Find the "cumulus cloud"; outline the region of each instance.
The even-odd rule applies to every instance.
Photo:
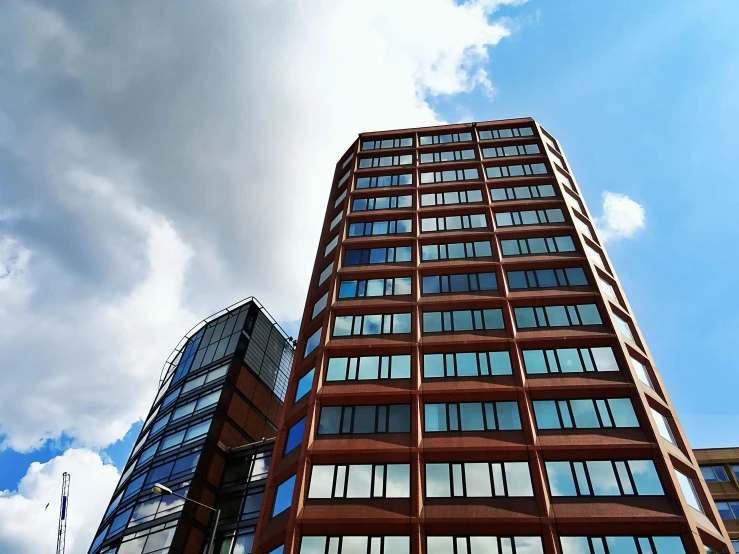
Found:
[[[115,467],[104,463],[97,453],[83,449],[71,449],[44,464],[33,463],[15,491],[0,491],[0,552],[16,554],[37,554],[41,552],[54,552],[56,545],[56,533],[59,511],[62,474],[66,470],[71,476],[66,551],[71,554],[85,553],[92,540],[101,516],[120,477]]]
[[[631,199],[627,195],[603,191],[603,214],[596,218],[596,226],[600,236],[604,242],[628,238],[633,238],[645,225],[645,210],[640,204]]]

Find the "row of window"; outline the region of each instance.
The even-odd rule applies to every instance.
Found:
[[[604,460],[592,461],[547,461],[545,465],[549,484],[552,496],[607,496],[660,495],[664,494],[658,474],[652,460],[609,461]]]
[[[472,242],[421,245],[421,257],[422,261],[429,261],[453,259],[459,259],[483,257],[492,257],[492,247],[490,241],[476,241]]]
[[[462,191],[452,191],[440,193],[421,194],[421,206],[451,205],[463,203],[483,202],[482,190],[477,189]]]
[[[360,198],[354,199],[352,207],[352,212],[391,209],[409,208],[412,207],[412,195],[401,195],[399,196],[390,196],[366,198]]]
[[[384,314],[336,316],[332,335],[336,337],[345,336],[377,335],[382,334],[403,334],[411,332],[411,313],[397,313],[395,314]]]
[[[402,246],[400,247],[387,247],[367,249],[349,249],[345,251],[343,264],[346,266],[385,263],[391,263],[408,262],[412,261],[412,246]]]
[[[382,235],[393,234],[412,233],[412,219],[403,219],[401,220],[379,221],[353,223],[349,224],[348,237]]]
[[[521,424],[517,402],[513,401],[493,402],[439,403],[424,404],[424,432],[504,430],[521,430]]]
[[[547,174],[546,164],[542,163],[537,163],[533,164],[519,164],[507,166],[495,166],[486,168],[486,174],[487,178],[492,179],[512,177],[523,176],[540,175]]]
[[[413,163],[413,154],[406,154],[404,155],[359,158],[359,168],[371,168],[409,165]]]
[[[421,146],[438,144],[445,144],[457,142],[467,142],[472,141],[472,132],[464,132],[460,133],[452,133],[435,135],[419,136],[419,143]]]
[[[533,225],[551,223],[561,223],[565,222],[564,214],[560,208],[553,209],[520,211],[514,212],[495,212],[496,225],[499,227]]]
[[[639,423],[635,413],[630,398],[613,398],[611,399],[543,400],[532,401],[538,429],[575,429],[639,427]]]
[[[393,148],[408,147],[413,147],[413,137],[405,137],[403,138],[377,140],[372,140],[362,141],[361,151]]]
[[[410,355],[391,355],[387,356],[337,357],[329,359],[326,375],[326,381],[366,380],[387,379],[397,379],[410,378],[411,364]]]
[[[530,307],[514,308],[514,314],[518,329],[534,328],[591,325],[603,324],[598,309],[595,304],[565,305],[560,305],[540,307]]]
[[[501,309],[483,309],[481,310],[463,310],[432,312],[424,312],[422,318],[422,328],[424,333],[441,332],[455,332],[477,330],[493,330],[505,328]]]
[[[730,482],[730,476],[723,465],[714,465],[712,466],[699,466],[704,479],[707,482]],[[739,480],[739,464],[730,466],[735,475]]]
[[[425,218],[421,218],[421,232],[452,231],[457,230],[483,228],[487,228],[487,222],[485,214],[467,214],[463,215],[456,215],[439,217]]]
[[[392,405],[325,406],[321,408],[318,429],[318,434],[324,435],[341,434],[410,433],[410,404],[394,404]]]
[[[313,465],[308,493],[308,498],[410,498],[410,464],[353,464],[351,465]]]
[[[420,164],[429,163],[436,163],[454,161],[476,160],[475,151],[472,149],[466,149],[464,150],[449,150],[437,152],[420,153]]]
[[[531,144],[502,146],[498,147],[483,148],[483,158],[492,158],[528,155],[540,154],[540,150],[538,145],[534,143]]]
[[[346,298],[387,296],[400,295],[407,295],[411,294],[411,277],[397,277],[395,278],[386,278],[363,280],[353,280],[341,281],[338,297],[341,299]]]
[[[495,272],[485,272],[483,273],[440,275],[422,276],[422,294],[431,294],[494,290],[498,289]]]
[[[469,462],[467,463],[429,463],[425,464],[426,488],[426,498],[463,497],[534,497],[528,462]]]

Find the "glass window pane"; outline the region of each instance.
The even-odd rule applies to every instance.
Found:
[[[425,467],[426,485],[426,496],[430,498],[437,497],[451,497],[451,492],[449,470],[449,465],[445,463],[437,464],[431,463],[427,463]]]
[[[618,483],[611,461],[586,461],[594,496],[611,496],[620,495]]]
[[[350,465],[349,467],[346,498],[370,498],[372,480],[372,470],[373,466],[368,464],[366,465]]]
[[[406,404],[400,404],[398,405],[393,405],[389,406],[389,411],[388,432],[392,433],[399,432],[406,433],[410,431],[410,405]]]
[[[628,463],[636,488],[638,495],[662,495],[664,494],[659,477],[653,462],[650,460],[633,460]]]
[[[575,484],[569,462],[545,462],[549,485],[551,490],[552,496],[577,496]]]
[[[547,373],[547,368],[543,350],[523,350],[523,356],[525,368],[527,374],[542,374]]]
[[[633,537],[627,536],[613,536],[611,537],[606,537],[606,543],[609,550],[609,554],[639,554]]]
[[[466,431],[484,430],[482,411],[482,404],[477,402],[473,403],[460,403],[461,425],[461,430]]]
[[[534,401],[533,403],[537,426],[540,429],[558,429],[561,427],[558,413],[555,401],[545,400],[547,401]]]
[[[639,423],[635,413],[630,399],[626,398],[622,398],[618,399],[610,399],[608,402],[616,427],[638,427]]]
[[[675,473],[686,501],[688,505],[697,510],[702,512],[702,508],[694,489],[691,481],[687,476],[676,470]],[[650,470],[654,471],[654,467],[652,463]],[[635,473],[635,470],[632,466],[632,473]],[[639,491],[639,485],[637,482],[637,488]],[[634,474],[635,482],[636,480],[636,474]],[[634,462],[630,462],[631,467]]]
[[[295,398],[296,402],[306,394],[312,389],[313,377],[315,368],[313,368],[298,381]]]
[[[394,379],[406,378],[410,378],[411,366],[411,360],[410,355],[396,355],[391,357],[391,370],[390,377]]]
[[[295,482],[295,475],[289,478],[278,486],[275,498],[274,508],[272,513],[272,517],[282,512],[291,506],[292,499]]]
[[[569,402],[575,422],[576,427],[581,429],[590,428],[599,428],[600,424],[597,415],[593,401],[589,399],[584,400],[572,400]]]
[[[291,451],[302,443],[304,433],[305,425],[305,418],[303,418],[291,427],[288,433],[285,450],[286,454]]]
[[[444,377],[444,371],[443,354],[424,354],[424,377],[428,378],[439,377]]]
[[[338,434],[340,431],[340,426],[342,407],[323,407],[321,410],[318,433],[321,434]]]
[[[424,404],[425,424],[425,432],[446,431],[447,429],[446,404]]]
[[[537,322],[534,313],[534,309],[530,307],[524,308],[514,308],[514,312],[516,320],[516,324],[518,328],[522,329],[529,328],[533,328],[537,327]]]
[[[475,353],[458,353],[456,356],[456,362],[457,376],[461,377],[466,376],[478,376],[477,357]]]
[[[410,333],[411,331],[411,318],[409,312],[404,314],[393,314],[393,334]]]
[[[472,316],[472,312],[469,310],[463,310],[459,311],[453,311],[452,314],[453,319],[454,331],[464,331],[473,329]]]
[[[528,462],[505,462],[504,465],[505,470],[507,487],[509,496],[534,496]]]
[[[468,497],[492,497],[492,489],[490,479],[489,463],[464,463],[465,477]]]
[[[521,429],[521,423],[520,421],[517,402],[495,402],[498,421],[498,426],[500,430],[517,430]]]
[[[312,468],[308,497],[311,498],[331,498],[333,489],[334,465],[314,465]]]
[[[564,306],[546,306],[545,309],[549,325],[553,327],[564,326],[569,326],[570,324],[567,315],[566,310]]]

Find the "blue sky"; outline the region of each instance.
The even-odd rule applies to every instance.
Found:
[[[48,4],[10,2],[5,19],[19,29],[38,16],[28,32],[0,47],[0,78],[8,84],[0,102],[14,109],[0,113],[0,203],[0,249],[0,288],[18,273],[18,305],[0,306],[0,316],[11,313],[27,348],[46,338],[46,350],[62,354],[37,363],[51,368],[54,383],[32,405],[13,405],[14,417],[0,410],[0,436],[5,432],[7,449],[0,451],[0,489],[14,490],[33,462],[46,462],[73,445],[98,451],[120,469],[141,425],[129,426],[149,404],[162,362],[176,342],[198,319],[252,293],[290,330],[299,319],[334,162],[359,132],[431,123],[533,116],[561,142],[593,216],[601,215],[603,191],[625,194],[645,209],[645,226],[632,238],[608,242],[608,252],[693,447],[739,445],[734,347],[739,330],[736,290],[739,192],[734,171],[739,123],[739,43],[735,37],[739,5],[731,0],[582,2],[537,0],[501,7],[489,17],[503,27],[477,27],[481,12],[451,13],[443,0],[425,3],[430,26],[449,24],[449,34],[430,41],[424,30],[393,27],[380,12],[395,9],[393,2],[379,2],[357,15],[325,3],[312,14],[302,8],[274,17],[280,3],[247,14],[244,25],[259,25],[251,34],[235,26],[246,9],[168,12],[165,8],[107,6],[92,14],[48,10]],[[164,20],[161,44],[146,39],[134,47],[104,30],[115,20],[130,25]],[[268,146],[294,133],[294,150],[307,150],[312,157],[269,180],[276,163]],[[63,377],[78,355],[90,361],[89,391],[78,398]],[[368,21],[367,51],[335,48],[350,21]],[[131,381],[121,398],[142,398],[131,408],[90,403],[97,386],[119,388]],[[18,148],[28,145],[57,164],[47,174],[21,164]],[[308,205],[316,215],[304,219],[282,211],[270,195],[291,197],[297,208]],[[205,40],[210,33],[225,41],[209,58],[197,58],[197,38]],[[70,149],[60,152],[25,129],[58,132]],[[71,305],[111,326],[109,334],[95,335]],[[272,64],[239,41],[252,34],[275,58]],[[17,377],[16,398],[23,389],[22,370],[6,344],[6,363]],[[145,312],[146,324],[138,334],[120,321]],[[58,330],[66,325],[95,340],[78,343]],[[76,189],[49,187],[62,174],[74,177]],[[482,68],[495,89],[492,94],[471,77]],[[19,424],[41,406],[54,406],[29,425]],[[261,231],[276,221],[289,221],[268,238]],[[198,36],[190,47],[188,17],[197,22]],[[111,423],[104,430],[83,422],[86,416]],[[317,21],[331,33],[304,31]],[[277,34],[266,31],[279,20],[286,20]],[[66,74],[57,75],[47,68],[67,65]],[[385,46],[390,57],[371,65]],[[274,129],[274,140],[265,140],[262,129]],[[194,75],[190,81],[176,72],[184,68]],[[82,57],[98,48],[100,57]]]

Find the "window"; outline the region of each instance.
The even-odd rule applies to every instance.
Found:
[[[562,554],[588,554],[592,552],[599,554],[685,554],[685,549],[680,536],[659,536],[643,537],[621,536],[595,537],[575,536],[561,536],[560,541],[562,548]]]
[[[465,310],[438,312],[423,312],[423,333],[440,332],[455,332],[477,330],[487,330],[504,329],[505,326],[502,315],[502,309],[495,309],[473,310]]]
[[[419,144],[422,146],[436,144],[444,144],[458,142],[465,142],[472,141],[472,132],[464,132],[462,133],[458,133],[423,136],[419,137]]]
[[[584,216],[583,210],[578,200],[570,194],[564,192],[563,197],[568,205],[572,207],[575,211]]]
[[[473,168],[441,171],[433,172],[422,172],[420,175],[420,184],[425,184],[447,182],[452,182],[474,180],[479,180],[479,173],[477,167]]]
[[[610,372],[619,371],[619,367],[611,347],[594,347],[590,348],[567,348],[540,350],[522,350],[525,369],[528,375],[552,373]]]
[[[534,143],[530,144],[520,145],[513,145],[485,148],[483,148],[483,159],[514,156],[533,155],[541,153],[538,145]]]
[[[724,520],[739,519],[739,501],[721,501],[723,502],[716,501],[716,507],[720,517]]]
[[[280,546],[269,552],[268,554],[283,554],[284,549],[284,545],[280,545]]]
[[[348,336],[392,334],[402,334],[411,332],[411,313],[397,313],[395,314],[381,314],[350,316],[336,316],[334,324],[333,333],[333,337]]]
[[[487,228],[487,222],[484,214],[470,214],[468,215],[459,215],[442,217],[426,218],[421,218],[421,232],[448,231],[467,229]]]
[[[734,549],[735,553],[739,554],[739,540],[733,540],[732,539],[731,544]]]
[[[228,363],[220,367],[213,369],[206,373],[200,375],[185,382],[182,388],[182,393],[183,395],[206,384],[208,384],[223,377],[227,374],[229,367]]]
[[[330,358],[327,366],[326,381],[368,380],[387,379],[403,379],[410,378],[411,364],[411,355],[386,355],[384,356],[337,357]]]
[[[594,249],[588,244],[584,242],[586,256],[594,263],[600,267],[604,269],[606,268],[605,262],[601,254]]]
[[[426,261],[483,257],[492,257],[492,252],[491,243],[488,241],[475,241],[477,242],[434,244],[429,244],[421,245],[421,253],[422,261]]]
[[[699,466],[703,477],[706,482],[729,482],[729,477],[725,469],[722,465],[716,465],[712,466]]]
[[[300,379],[297,386],[295,398],[295,403],[299,400],[312,389],[313,380],[315,368],[313,368]]]
[[[408,262],[412,261],[412,246],[397,247],[364,249],[346,250],[344,257],[344,266],[385,263]]]
[[[339,206],[344,200],[345,199],[347,194],[347,190],[345,188],[342,193],[336,198],[334,205],[335,208]]]
[[[606,295],[613,300],[618,302],[618,298],[612,285],[601,277],[598,277],[600,287],[601,287]]]
[[[558,236],[556,237],[550,237],[523,239],[519,239],[501,240],[501,247],[503,256],[535,255],[542,254],[572,252],[576,251],[574,244],[570,236]]]
[[[499,212],[495,213],[495,219],[497,227],[534,225],[552,223],[561,223],[565,222],[565,218],[561,209],[555,208],[556,209],[533,210],[509,212]]]
[[[547,185],[536,185],[500,188],[489,188],[491,197],[493,202],[512,200],[556,197],[553,185],[545,184]]]
[[[95,538],[93,541],[89,551],[90,553],[94,553],[106,537],[109,527],[105,527]]]
[[[379,188],[393,186],[397,186],[412,185],[412,174],[400,174],[398,175],[391,175],[368,177],[359,177],[356,181],[355,189],[374,188]]]
[[[126,526],[133,511],[133,507],[131,507],[119,513],[113,520],[110,525],[108,535],[109,537],[114,535],[123,530]]]
[[[429,163],[435,163],[455,161],[472,160],[476,158],[474,149],[467,149],[463,150],[453,150],[437,152],[420,153],[420,164]]]
[[[390,196],[367,198],[358,198],[354,199],[352,207],[353,212],[390,209],[408,208],[412,207],[412,195],[403,195],[401,196]]]
[[[401,138],[378,140],[374,140],[362,141],[361,151],[405,147],[413,147],[413,137],[404,137],[406,138]]]
[[[178,406],[172,413],[171,421],[175,421],[182,418],[214,405],[218,402],[221,393],[220,388],[209,392],[203,396],[186,404]]]
[[[528,136],[533,136],[534,134],[531,127],[519,127],[517,128],[491,129],[492,130],[480,130],[479,133],[480,140],[486,140],[504,138],[508,138]]]
[[[521,425],[517,402],[512,401],[508,402],[478,402],[439,404],[424,404],[424,432],[467,431],[498,430],[521,430]]]
[[[506,554],[544,554],[541,538],[532,536],[471,536],[467,537],[459,536],[455,537],[449,536],[426,536],[426,554],[483,554],[496,554],[500,552]]]
[[[165,524],[155,526],[136,533],[132,533],[124,536],[121,544],[117,552],[119,554],[151,554],[163,552],[167,552],[175,533],[178,521],[176,520]]]
[[[684,496],[686,503],[691,507],[703,513],[702,507],[697,495],[691,478],[676,470],[674,470],[676,476],[679,484]]]
[[[335,434],[362,434],[385,433],[410,433],[410,404],[394,404],[389,405],[322,406],[319,421],[318,434],[328,435]]]
[[[498,289],[495,273],[476,273],[471,274],[434,275],[422,277],[422,293],[426,294],[451,293],[477,291],[496,290]]]
[[[613,315],[616,329],[625,337],[633,341],[634,339],[629,324],[623,319],[615,313]]]
[[[328,291],[314,304],[314,310],[313,308],[312,318],[314,318],[324,310],[327,304],[328,296]]]
[[[586,236],[590,239],[594,241],[595,240],[587,224],[586,224],[576,217],[574,217],[573,220],[575,226],[582,234]]]
[[[627,398],[607,399],[546,400],[534,400],[533,405],[538,429],[579,429],[639,427],[639,423],[633,408],[631,400]]]
[[[453,497],[534,497],[531,481],[528,462],[507,462],[501,463],[491,462],[475,462],[473,463],[426,463],[426,498]]]
[[[552,327],[594,325],[602,323],[597,306],[593,304],[582,304],[579,305],[532,307],[514,308],[516,324],[519,329],[542,327]]]
[[[324,256],[326,256],[333,251],[336,246],[337,246],[339,237],[337,234],[327,245],[325,248],[325,251]]]
[[[301,540],[300,554],[410,554],[410,541],[408,536],[347,536],[343,537],[339,536],[303,536]]]
[[[305,358],[317,348],[320,342],[322,328],[320,328],[308,338],[306,342],[304,357]]]
[[[359,158],[359,168],[371,168],[395,166],[409,165],[413,163],[413,154],[408,154],[402,155],[367,158]]]
[[[546,269],[523,271],[508,271],[507,274],[509,289],[514,290],[532,288],[541,288],[575,286],[584,286],[588,284],[587,278],[583,269],[579,267],[570,267],[572,268],[554,269]]]
[[[158,518],[166,516],[181,511],[185,501],[177,496],[171,495],[166,496],[156,496],[136,505],[128,525],[130,527],[152,521]],[[183,487],[172,487],[176,493],[186,497],[189,486]]]
[[[512,370],[509,351],[492,351],[490,352],[467,352],[439,354],[423,354],[423,378],[480,376],[497,375],[512,375]]]
[[[630,358],[632,366],[637,374],[638,379],[649,387],[653,389],[654,388],[645,366],[640,362],[632,356]]]
[[[455,191],[435,193],[425,194],[421,194],[421,206],[451,205],[463,203],[468,203],[483,202],[482,192],[477,189],[464,191]]]
[[[410,464],[358,464],[356,465],[313,465],[308,498],[410,498]]]
[[[209,432],[211,421],[210,416],[207,419],[190,423],[188,426],[179,428],[173,432],[163,437],[160,446],[160,452],[171,450],[187,443],[204,437]]]
[[[399,295],[408,295],[412,293],[411,277],[395,277],[397,278],[341,281],[338,297],[340,298],[373,297]]]
[[[152,466],[143,485],[144,489],[148,489],[156,483],[166,483],[171,480],[178,478],[195,471],[199,460],[199,452],[194,452],[190,451],[174,457],[171,457]]]
[[[321,273],[319,276],[318,285],[319,286],[329,278],[333,271],[334,262],[332,261]]]
[[[285,454],[287,454],[302,443],[305,427],[306,420],[305,417],[289,428],[285,449]]]
[[[571,462],[567,461],[555,462],[545,462],[549,485],[552,496],[601,496],[660,495],[664,494],[656,469],[652,460],[632,460],[628,461],[583,461]]]
[[[349,178],[351,173],[351,169],[345,173],[339,181],[337,185],[337,189],[340,189],[346,182]]]
[[[357,223],[350,223],[348,231],[348,237],[382,235],[393,234],[412,233],[412,219],[404,219],[402,220],[376,221]]]
[[[502,166],[486,167],[486,175],[488,179],[502,178],[524,176],[547,174],[546,164],[542,163],[537,163],[533,164],[522,164],[506,166]]]
[[[342,169],[344,168],[352,161],[354,157],[354,153],[353,152],[348,155],[348,157],[343,161],[342,165]]]
[[[288,509],[291,505],[296,477],[293,475],[278,486],[276,491],[274,508],[272,513],[272,517]]]
[[[343,217],[343,211],[339,212],[332,222],[331,222],[329,230],[332,231],[338,224],[342,219]]]
[[[674,445],[675,441],[671,431],[666,417],[659,412],[650,407],[651,412],[659,433],[662,438],[663,438]]]
[[[253,528],[250,528],[247,533],[240,533],[236,536],[234,531],[229,532],[227,536],[217,538],[214,544],[214,548],[213,552],[219,554],[249,554],[252,550],[254,537]],[[252,503],[249,499],[253,497],[247,497],[247,502]],[[257,496],[262,497],[263,493]],[[242,519],[248,519],[243,516]]]

